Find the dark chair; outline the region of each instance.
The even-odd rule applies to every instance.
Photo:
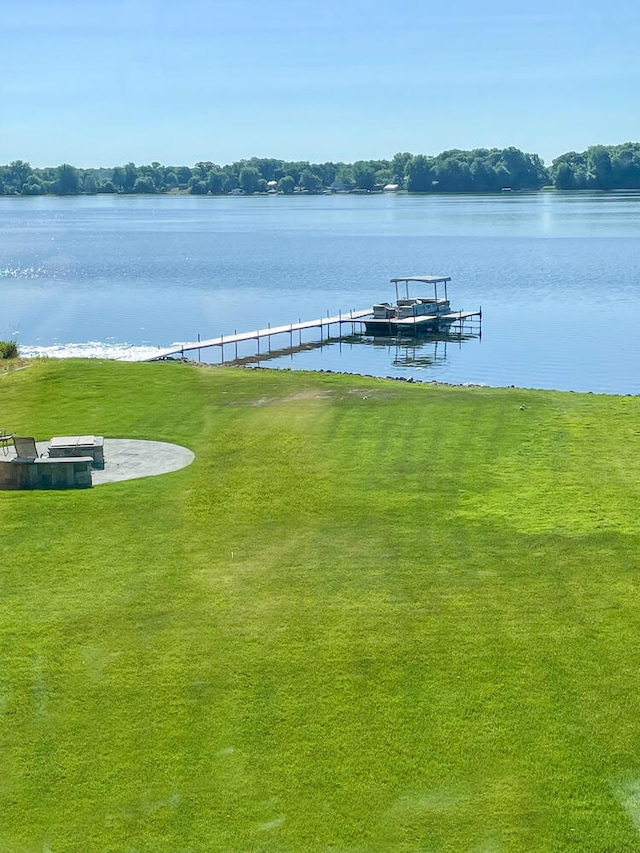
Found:
[[[17,458],[26,461],[34,461],[38,458],[40,458],[34,437],[22,437],[14,436],[13,440]],[[49,454],[41,454],[45,456]]]

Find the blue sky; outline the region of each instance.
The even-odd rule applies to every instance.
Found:
[[[78,166],[108,166],[126,162],[184,165],[207,159],[222,164],[254,155],[317,161],[389,158],[398,151],[433,154],[448,148],[515,147],[540,154],[546,162],[568,150],[583,150],[590,145],[640,141],[640,59],[640,4],[635,0],[536,2],[449,0],[328,0],[324,3],[283,0],[0,0],[3,69],[0,79],[0,163],[23,158],[38,167],[68,162]]]

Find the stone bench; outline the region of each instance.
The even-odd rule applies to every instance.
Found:
[[[10,460],[0,460],[0,490],[92,488],[91,470],[94,459],[90,456],[75,457],[57,458],[42,457],[32,460],[28,459],[14,458]]]

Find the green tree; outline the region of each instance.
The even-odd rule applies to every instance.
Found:
[[[31,166],[28,162],[20,160],[15,160],[10,162],[8,168],[8,175],[9,183],[13,188],[16,193],[21,193],[23,186],[33,171]]]
[[[336,166],[334,181],[330,183],[336,184],[339,189],[344,190],[351,190],[355,185],[353,174],[352,165],[340,162]]]
[[[123,192],[128,193],[132,192],[136,181],[138,177],[138,170],[136,166],[133,162],[129,162],[124,167],[124,172],[122,184],[122,188]]]
[[[283,161],[272,158],[261,158],[253,157],[247,162],[246,166],[257,168],[261,176],[265,181],[278,180],[282,177],[284,173],[282,168]]]
[[[36,174],[31,174],[22,186],[21,193],[23,195],[41,195],[47,193],[47,188],[41,179]]]
[[[138,176],[152,180],[154,187],[153,192],[162,192],[165,188],[165,176],[164,171],[160,164],[155,162],[150,165],[142,167],[138,170]]]
[[[291,176],[294,180],[296,186],[298,186],[300,182],[300,178],[302,173],[302,168],[300,168],[300,164],[292,163],[284,163],[284,169],[285,173]]]
[[[69,164],[66,163],[61,165],[57,168],[57,177],[55,183],[55,191],[61,195],[75,195],[79,193],[80,186],[80,182],[78,170]]]
[[[256,167],[250,166],[246,166],[240,170],[239,181],[241,189],[247,194],[251,194],[259,191],[260,187],[261,174]]]
[[[95,194],[98,190],[98,182],[94,174],[89,172],[85,174],[82,187],[84,193],[89,194]]]
[[[199,179],[197,175],[193,175],[190,179],[188,183],[188,188],[190,193],[200,195],[206,195],[208,191],[208,187],[206,181]]]
[[[164,188],[169,191],[176,188],[178,185],[178,179],[176,173],[172,170],[167,170],[164,176]]]
[[[190,168],[186,166],[180,166],[175,169],[175,171],[178,181],[179,186],[187,186],[188,182],[192,176],[192,173]]]
[[[470,167],[470,175],[473,189],[478,192],[490,192],[495,190],[495,175],[494,171],[486,162],[482,156],[476,156],[473,160]]]
[[[413,155],[407,152],[403,153],[397,153],[394,155],[390,164],[390,168],[392,172],[394,182],[404,186],[406,178],[406,168]]]
[[[321,165],[322,177],[322,185],[326,187],[330,186],[334,182],[336,178],[337,170],[336,164],[331,162],[327,162]]]
[[[527,154],[514,147],[510,147],[503,150],[500,156],[499,164],[503,166],[508,174],[507,182],[504,186],[509,186],[514,189],[537,189],[549,181],[549,175],[538,155]]]
[[[559,190],[570,190],[575,188],[575,178],[573,170],[568,162],[561,162],[555,172],[554,183],[555,188]]]
[[[423,193],[431,190],[434,179],[434,173],[429,159],[423,155],[413,155],[406,163],[407,188],[409,192]]]
[[[316,193],[320,190],[322,185],[319,177],[311,169],[307,168],[302,173],[300,179],[300,187],[305,190],[311,193]]]
[[[290,175],[286,175],[280,179],[278,183],[278,191],[286,195],[293,194],[295,187],[295,183],[294,178]]]
[[[600,145],[591,147],[587,151],[587,158],[591,179],[596,188],[606,190],[611,188],[613,172],[610,154],[605,146]]]
[[[469,191],[472,186],[472,181],[470,169],[462,152],[455,151],[445,153],[436,157],[433,170],[439,191],[450,192],[460,192]]]
[[[121,191],[123,186],[124,178],[124,169],[118,166],[114,168],[112,173],[111,180],[114,186],[117,191]]]
[[[156,193],[157,189],[153,178],[149,175],[144,175],[137,178],[131,192],[139,194],[151,194]]]
[[[207,175],[207,182],[208,190],[213,194],[221,194],[224,190],[224,186],[225,176],[219,167],[215,167],[209,171]]]
[[[495,175],[496,185],[497,189],[511,187],[511,175],[507,168],[503,163],[499,163],[495,168],[494,173]]]
[[[378,169],[375,173],[375,185],[383,187],[388,184],[399,183],[394,180],[394,174],[392,168],[384,168]]]
[[[571,151],[563,154],[553,160],[550,169],[550,174],[553,185],[560,189],[584,189],[587,185],[587,163],[586,154]],[[571,186],[558,186],[557,176],[560,169],[563,174],[559,180],[563,184],[570,180]],[[569,173],[566,167],[569,169],[573,177],[569,179]]]
[[[206,176],[213,168],[219,168],[211,161],[198,161],[194,167],[194,172],[197,171],[200,175],[202,177]]]
[[[612,186],[619,189],[640,189],[640,143],[625,143],[610,150],[611,161],[612,165]]]
[[[230,193],[239,186],[237,174],[229,166],[222,169],[223,182],[222,191],[224,193]]]
[[[353,176],[356,188],[370,190],[374,189],[376,181],[374,168],[368,163],[364,161],[356,161],[353,165]]]

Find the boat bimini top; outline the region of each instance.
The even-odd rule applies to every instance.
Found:
[[[451,281],[451,277],[447,276],[405,276],[407,277],[393,278],[389,281],[395,285],[396,291],[396,299],[399,299],[398,284],[405,282],[406,298],[409,299],[409,282],[414,282],[424,284],[432,284],[434,287],[434,293],[436,300],[438,295],[438,284],[444,284],[445,301],[447,298],[447,282]]]

